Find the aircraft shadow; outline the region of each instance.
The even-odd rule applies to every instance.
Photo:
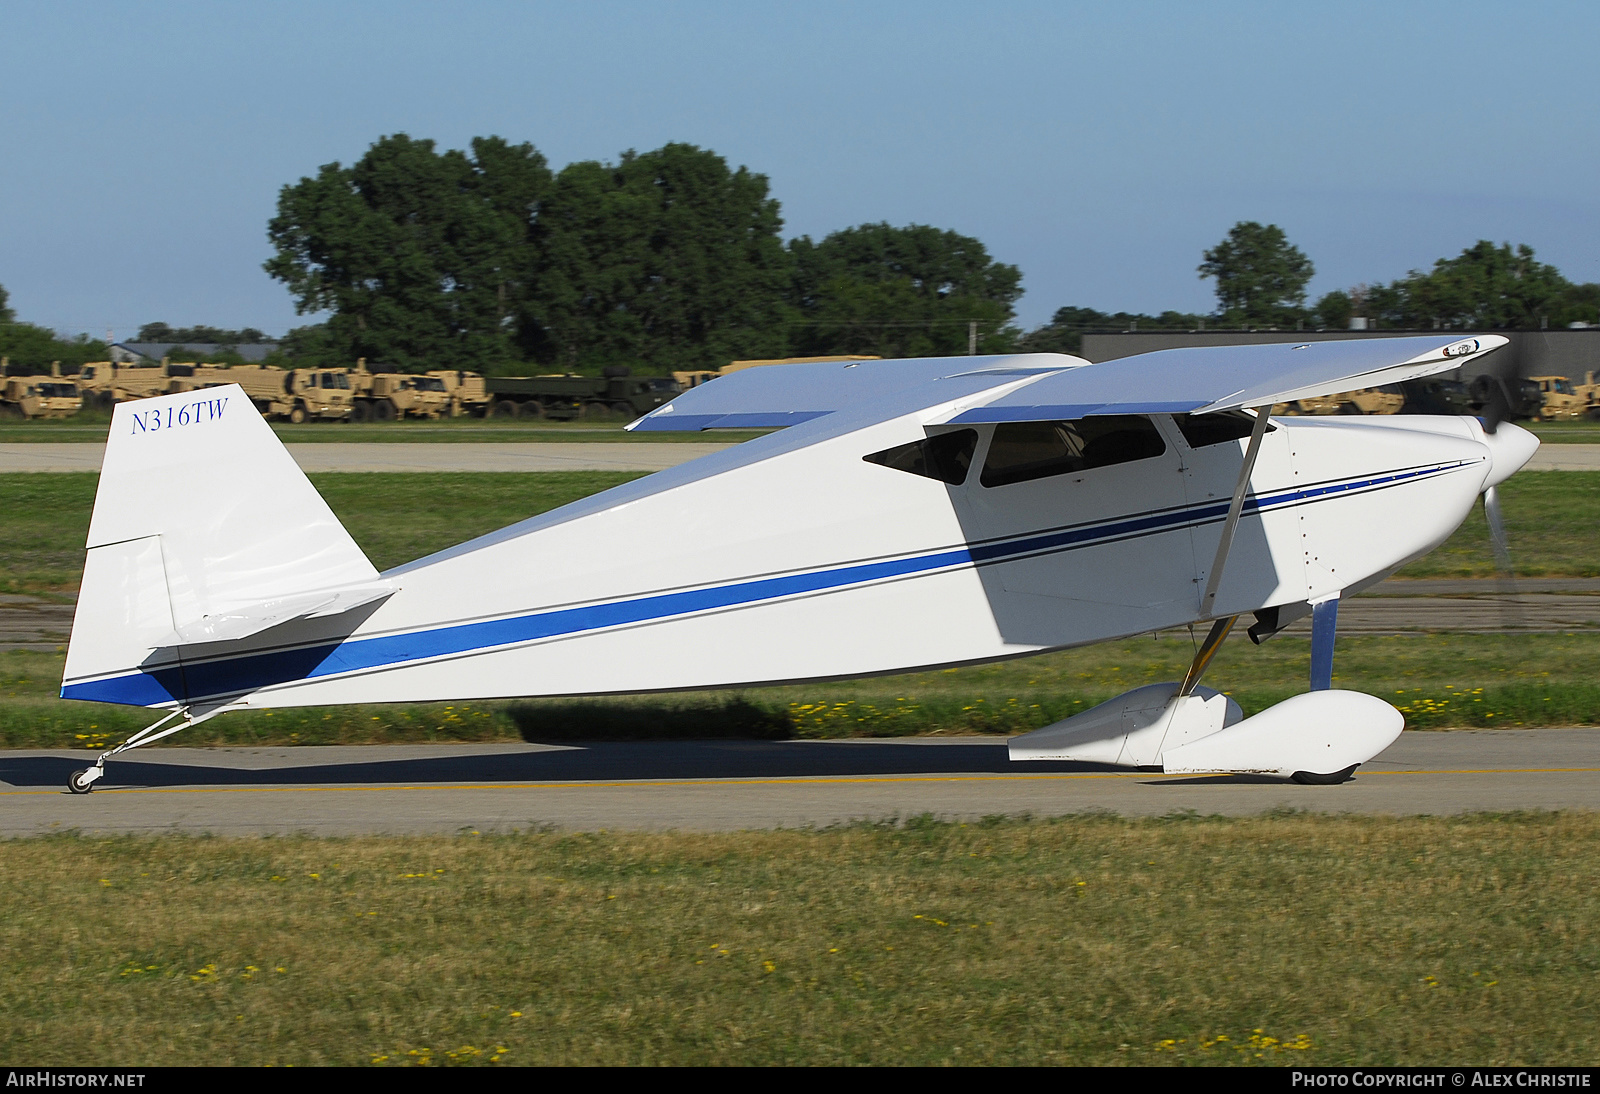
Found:
[[[172,786],[289,786],[561,782],[816,777],[881,777],[947,774],[1027,774],[1125,771],[1097,764],[1058,762],[1010,763],[1004,741],[934,745],[882,742],[750,741],[596,742],[558,749],[532,747],[526,752],[503,752],[257,768],[162,762],[159,751],[116,758],[109,763],[107,778],[95,791]],[[85,757],[0,757],[0,781],[18,787],[64,786],[68,775],[91,761]]]

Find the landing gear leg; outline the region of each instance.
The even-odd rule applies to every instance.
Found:
[[[197,715],[187,706],[180,706],[163,718],[128,738],[125,742],[100,755],[93,766],[72,773],[67,782],[68,790],[74,794],[85,794],[91,791],[95,783],[104,777],[106,760],[120,753],[146,745],[184,729],[198,724],[221,712],[225,707],[214,707]],[[184,721],[172,726],[166,725],[180,715]]]
[[[1312,642],[1310,672],[1310,688],[1314,691],[1331,689],[1333,659],[1336,634],[1339,599],[1335,597],[1313,605],[1312,626]]]
[[[1196,653],[1178,692],[1178,696],[1186,696],[1191,694],[1239,617],[1235,615],[1216,620],[1206,638]]]

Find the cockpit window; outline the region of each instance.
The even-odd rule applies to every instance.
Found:
[[[1003,423],[996,426],[980,479],[983,486],[993,487],[1156,457],[1166,452],[1166,445],[1155,425],[1147,417],[1131,415],[1109,415],[1068,421]]]
[[[1194,449],[1249,437],[1255,424],[1255,417],[1236,410],[1202,415],[1174,414],[1174,420],[1188,445]],[[1277,427],[1269,424],[1266,431],[1270,432]]]
[[[953,485],[959,485],[965,481],[977,445],[977,432],[969,428],[931,436],[923,440],[894,447],[862,457],[865,461],[941,481]]]

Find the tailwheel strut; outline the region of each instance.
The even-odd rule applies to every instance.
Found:
[[[188,705],[181,705],[160,720],[134,734],[121,744],[101,754],[92,766],[73,772],[67,780],[67,789],[74,794],[85,794],[91,791],[95,783],[104,778],[106,760],[120,753],[143,746],[200,723],[221,712],[226,706],[215,706],[196,714]],[[184,720],[174,725],[166,724],[181,716]]]

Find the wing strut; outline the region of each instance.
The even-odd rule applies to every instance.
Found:
[[[1269,420],[1269,406],[1256,409],[1256,420],[1252,430],[1248,447],[1238,478],[1202,599],[1200,615],[1203,619],[1211,614],[1239,519],[1251,476]]]

